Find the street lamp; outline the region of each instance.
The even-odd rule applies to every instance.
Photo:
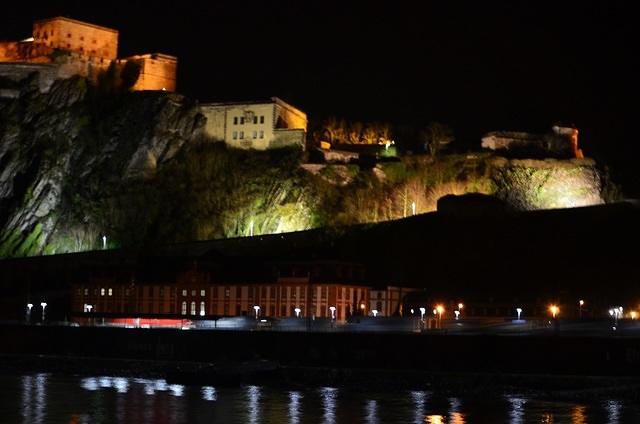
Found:
[[[28,303],[27,306],[26,317],[26,321],[28,324],[31,320],[31,311],[33,307],[33,305],[32,303]]]
[[[438,327],[441,328],[441,325],[442,315],[444,311],[444,308],[441,304],[437,305],[435,310],[437,311],[438,315]]]
[[[294,310],[295,314],[296,312],[296,317],[300,317],[301,309],[298,307],[297,306]]]
[[[582,308],[585,302],[581,298],[578,303],[579,303],[579,317],[581,320],[582,316]]]
[[[455,310],[454,312],[455,316],[455,319],[458,320],[460,315],[460,311],[459,310]]]
[[[464,307],[464,304],[462,303],[458,303],[458,310],[461,312]]]
[[[521,318],[522,308],[518,307],[519,308],[516,308],[517,315],[517,319],[519,322]]]
[[[261,310],[260,306],[256,305],[254,305],[255,316],[256,320],[258,319],[260,308]]]
[[[422,307],[419,308],[421,315],[421,320],[424,320],[424,317],[426,312],[426,308]]]
[[[379,310],[373,309],[372,312],[373,316],[376,317],[377,317],[378,311]]]
[[[335,320],[336,318],[335,314],[336,308],[335,306],[330,306],[329,308],[331,312],[331,316],[332,320]]]
[[[42,320],[44,323],[45,319],[45,309],[47,305],[47,303],[45,302],[41,302],[42,312]]]
[[[556,317],[559,312],[560,311],[558,306],[556,305],[552,305],[549,307],[549,311],[551,312],[553,319],[556,319]]]

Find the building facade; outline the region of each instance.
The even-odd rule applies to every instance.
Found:
[[[100,72],[105,70],[113,63],[121,68],[129,61],[134,61],[140,65],[140,76],[132,89],[137,90],[158,90],[175,91],[176,83],[177,58],[158,53],[139,55],[117,60],[118,50],[118,31],[113,29],[64,17],[55,17],[34,22],[32,37],[19,41],[0,42],[0,75],[14,80],[27,77],[21,64],[46,65],[54,68],[56,72],[53,78],[48,74],[42,77],[49,82],[41,84],[41,91],[47,91],[53,80],[68,78],[74,75],[80,75],[95,81]],[[41,67],[42,72],[49,72],[49,68]]]
[[[377,316],[392,316],[402,302],[402,296],[411,289],[391,287],[376,291],[362,283],[363,271],[360,265],[338,262],[274,263],[270,277],[261,282],[232,282],[216,281],[210,272],[192,269],[178,274],[174,281],[162,282],[135,282],[134,276],[104,277],[92,278],[89,282],[73,286],[71,293],[71,313],[77,316],[85,314],[135,317],[148,315],[172,317],[223,317],[254,316],[278,318],[302,317],[331,318],[338,322],[343,322],[352,316],[369,316],[375,308]]]
[[[223,141],[229,146],[233,148],[264,150],[294,145],[304,148],[306,139],[307,117],[305,113],[275,96],[268,101],[262,102],[234,102],[201,104],[201,111],[207,119],[205,130],[206,135],[212,140]]]

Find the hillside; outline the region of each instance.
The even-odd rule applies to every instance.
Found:
[[[196,102],[179,95],[160,92],[119,92],[91,86],[82,78],[57,81],[48,94],[40,94],[33,80],[25,82],[17,99],[0,99],[0,258],[85,251],[107,247],[138,247],[159,244],[265,234],[392,220],[435,210],[437,199],[444,195],[474,192],[493,194],[518,211],[600,204],[609,196],[608,180],[592,160],[509,160],[482,153],[438,157],[414,156],[375,165],[321,165],[314,174],[300,167],[306,153],[288,149],[260,152],[229,150],[223,144],[210,142],[201,135],[204,121]]]

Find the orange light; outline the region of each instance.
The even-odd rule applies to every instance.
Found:
[[[458,309],[461,310],[463,309],[464,305],[463,303],[459,303],[458,305]]]
[[[442,305],[438,305],[437,304],[436,309],[439,315],[443,315],[442,314],[444,311],[444,307]]]
[[[365,308],[365,304],[362,304],[361,303],[360,308],[364,310]]]
[[[554,319],[555,319],[560,310],[558,306],[555,305],[551,305],[549,308],[549,310],[551,313]]]

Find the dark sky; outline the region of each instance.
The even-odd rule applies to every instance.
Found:
[[[304,109],[313,119],[331,115],[363,120],[383,120],[420,127],[433,119],[452,125],[461,143],[477,146],[483,132],[499,129],[546,131],[554,121],[572,122],[581,130],[581,144],[587,155],[599,157],[634,173],[635,156],[640,149],[631,125],[636,120],[637,98],[637,17],[632,2],[600,1],[506,1],[501,2],[438,0],[370,2],[183,1],[176,2],[120,1],[99,2],[50,0],[41,3],[24,2],[5,7],[0,19],[0,39],[17,39],[30,35],[32,19],[62,15],[118,29],[120,33],[120,56],[155,51],[179,56],[178,91],[203,101],[252,99],[278,95]]]

